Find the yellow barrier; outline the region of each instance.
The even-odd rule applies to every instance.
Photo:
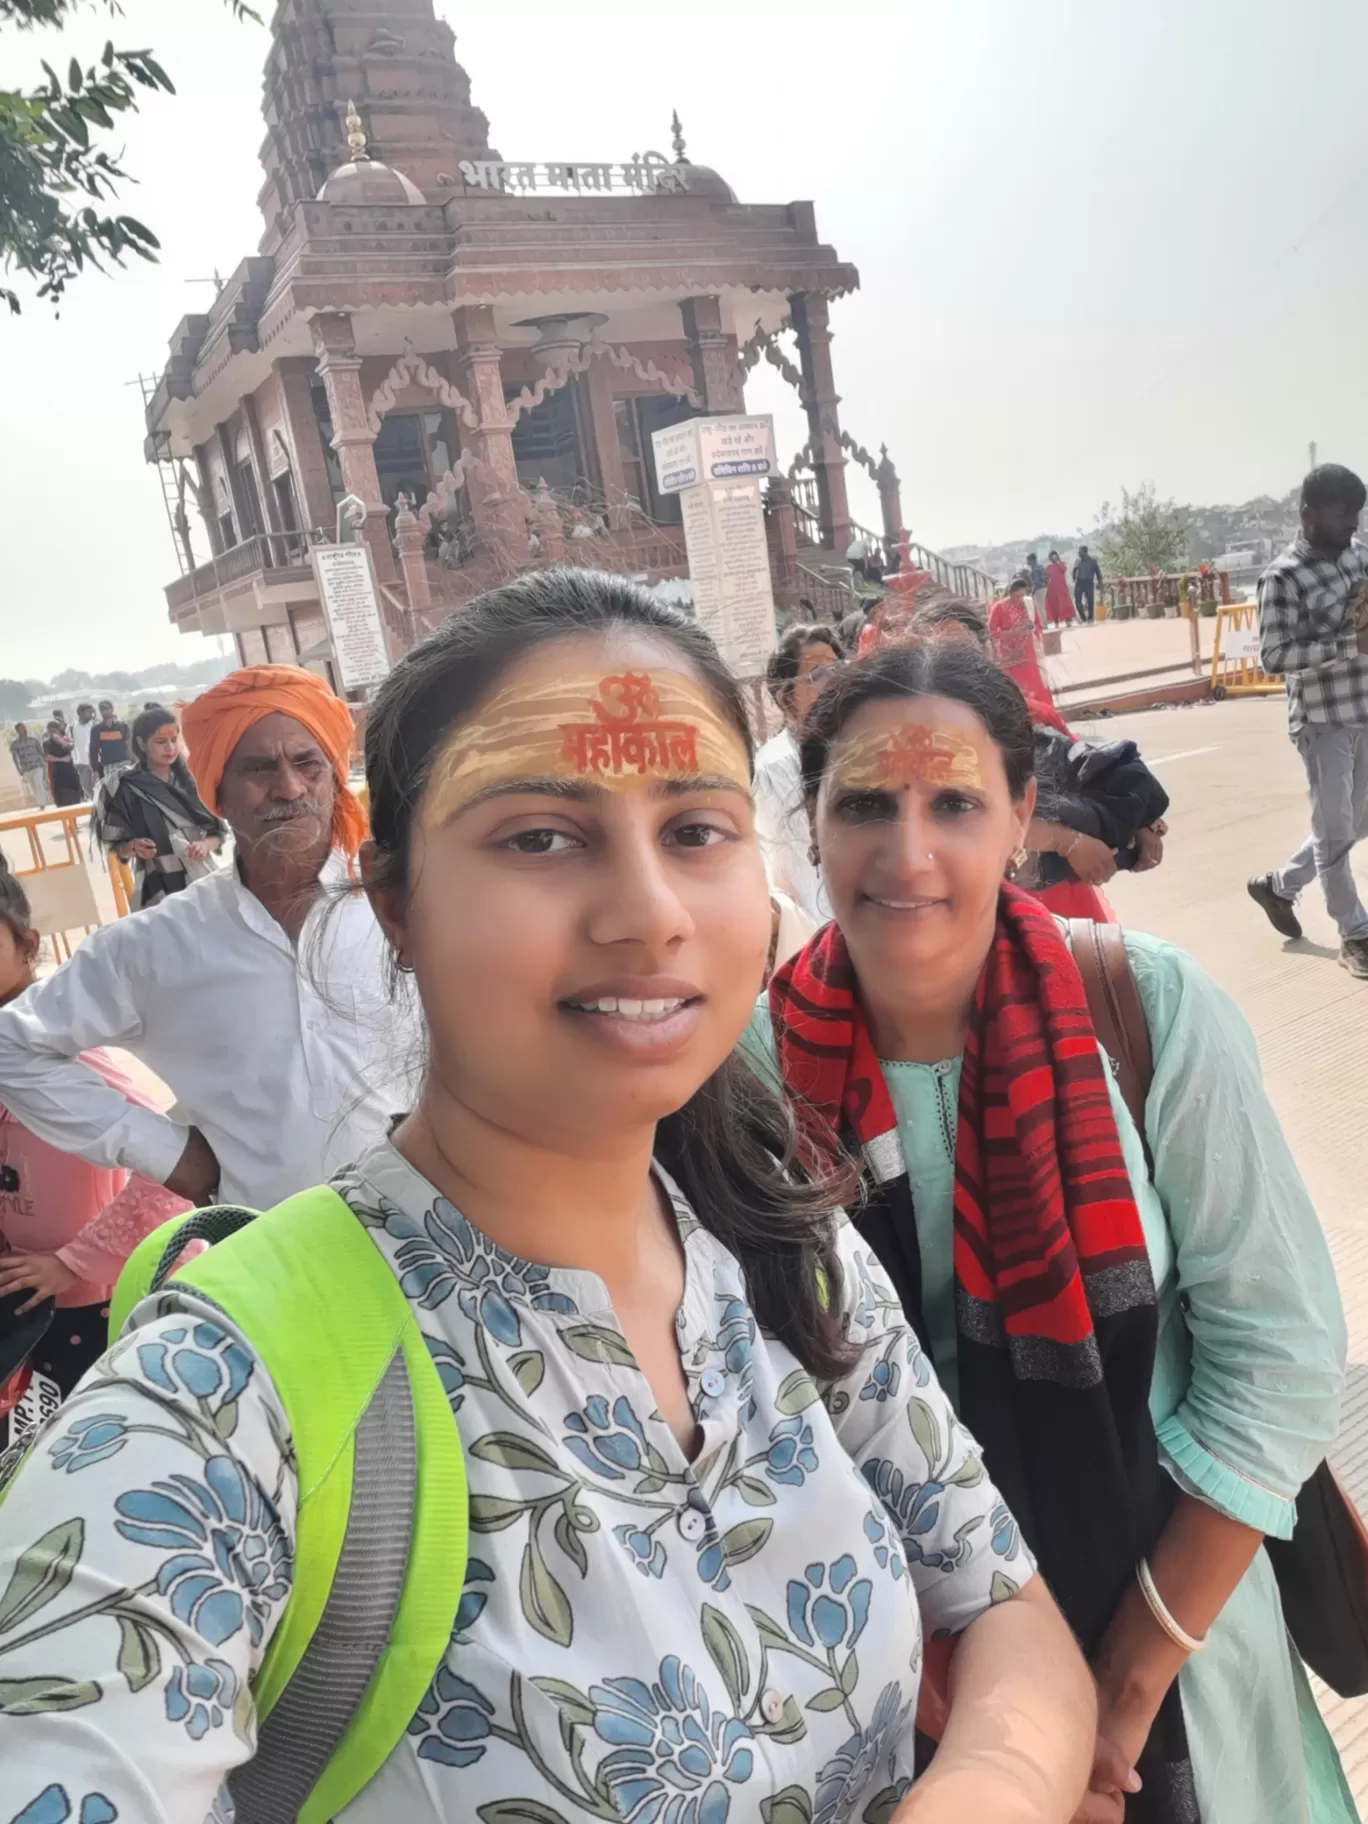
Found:
[[[1218,607],[1211,678],[1212,696],[1218,700],[1228,696],[1276,694],[1284,689],[1282,679],[1264,672],[1259,661],[1258,607],[1256,603],[1241,603]]]

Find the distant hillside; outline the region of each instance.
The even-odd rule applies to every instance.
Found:
[[[1193,563],[1213,560],[1229,552],[1248,550],[1259,568],[1296,536],[1298,528],[1298,490],[1294,489],[1284,497],[1261,496],[1239,505],[1186,506],[1188,521],[1188,560]],[[1080,530],[1068,535],[1047,534],[990,546],[964,545],[946,548],[942,554],[952,561],[972,564],[1003,580],[1022,567],[1028,553],[1034,551],[1043,563],[1049,550],[1056,549],[1071,567],[1080,542],[1097,552],[1103,542],[1104,528],[1098,526],[1089,531]]]

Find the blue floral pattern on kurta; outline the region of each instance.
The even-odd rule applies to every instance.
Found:
[[[337,1184],[409,1295],[460,1426],[471,1490],[471,1557],[452,1643],[404,1737],[374,1782],[342,1815],[345,1823],[501,1818],[514,1800],[543,1824],[749,1824],[773,1812],[787,1824],[887,1819],[909,1783],[923,1632],[959,1631],[1033,1573],[1027,1553],[875,1263],[852,1230],[842,1230],[845,1312],[862,1357],[840,1384],[822,1388],[755,1322],[739,1267],[672,1191],[687,1267],[677,1337],[702,1444],[691,1464],[659,1411],[596,1275],[518,1262],[475,1229],[388,1145]],[[285,1416],[249,1342],[190,1292],[160,1294],[52,1423],[0,1510],[0,1762],[7,1768],[3,1820],[135,1818],[142,1824],[201,1824],[226,1773],[252,1751],[251,1680],[290,1594],[296,1485]]]

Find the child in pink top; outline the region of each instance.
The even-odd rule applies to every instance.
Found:
[[[93,1165],[78,1156],[61,1152],[29,1131],[0,1102],[0,1297],[28,1290],[21,1311],[54,1297],[57,1308],[53,1323],[33,1354],[33,1366],[67,1394],[105,1349],[109,1298],[121,1267],[140,1239],[167,1218],[192,1207],[163,1186],[123,1171]],[[0,1006],[14,999],[33,983],[40,936],[32,927],[26,894],[12,873],[0,863]],[[132,1101],[147,1106],[148,1098],[103,1050],[90,1050],[81,1059]]]

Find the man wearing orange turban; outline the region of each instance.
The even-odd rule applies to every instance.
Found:
[[[187,1197],[265,1208],[330,1176],[385,1135],[394,1114],[409,1105],[406,1066],[416,1053],[421,1027],[410,999],[391,995],[388,948],[355,875],[355,855],[367,832],[366,816],[347,782],[353,723],[348,709],[317,676],[294,666],[268,665],[237,670],[183,709],[182,727],[196,784],[233,830],[236,861],[153,906],[95,930],[61,968],[0,1015],[0,1102],[48,1143],[97,1163],[139,1172]],[[79,1052],[98,1045],[119,1045],[143,1061],[172,1091],[177,1105],[170,1116],[131,1106],[80,1061]]]
[[[255,725],[272,716],[297,723],[325,753],[332,767],[335,792],[330,830],[331,846],[353,857],[367,833],[366,816],[348,784],[348,765],[354,729],[350,710],[317,675],[296,666],[271,664],[237,669],[185,707],[181,723],[192,772],[204,803],[227,817],[229,813],[221,798],[222,783],[241,741]]]

